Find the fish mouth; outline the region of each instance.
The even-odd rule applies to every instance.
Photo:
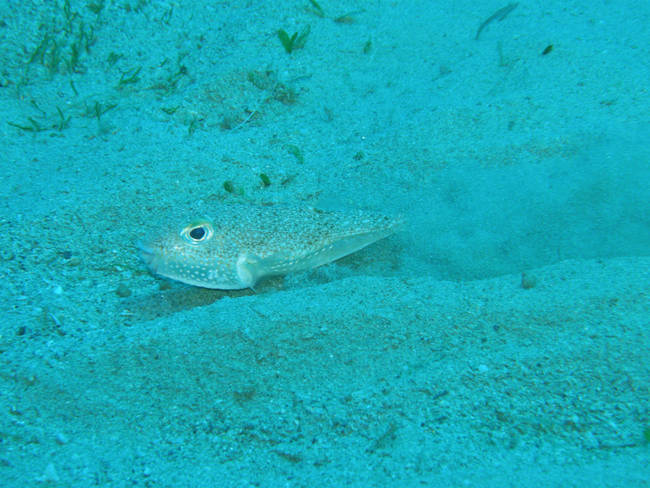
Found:
[[[157,256],[152,246],[142,241],[136,241],[135,246],[139,252],[140,257],[150,269],[155,272],[156,265],[155,264]]]

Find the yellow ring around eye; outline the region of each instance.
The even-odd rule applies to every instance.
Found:
[[[200,243],[209,240],[214,234],[214,228],[211,222],[207,220],[194,220],[181,231],[181,235],[188,243]]]

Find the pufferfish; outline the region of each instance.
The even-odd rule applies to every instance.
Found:
[[[192,220],[154,239],[138,243],[141,256],[153,273],[199,287],[227,290],[251,288],[263,278],[311,269],[325,264],[357,251],[396,232],[402,224],[402,219],[363,211],[325,211],[310,207],[286,206],[281,205],[259,206],[237,204],[218,207],[213,219],[201,218]]]

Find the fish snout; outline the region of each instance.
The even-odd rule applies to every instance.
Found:
[[[155,270],[154,268],[154,264],[157,254],[156,254],[152,245],[143,241],[136,241],[135,245],[139,252],[139,256],[151,270]]]

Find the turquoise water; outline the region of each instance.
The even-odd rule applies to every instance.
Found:
[[[0,486],[274,487],[279,486],[648,486],[650,441],[649,286],[650,282],[649,5],[645,2],[360,2],[92,1],[4,2],[0,6],[2,183],[0,269],[3,279],[0,330]],[[267,207],[279,204],[338,211],[356,209],[404,218],[401,231],[324,267],[263,280],[251,290],[210,291],[151,275],[135,245],[194,218],[218,218],[220,209],[233,203]],[[226,243],[234,229],[216,229]]]

